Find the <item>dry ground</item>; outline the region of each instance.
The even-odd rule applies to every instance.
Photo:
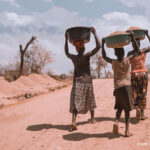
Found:
[[[124,114],[123,112],[120,127],[120,135],[115,136],[112,132],[112,127],[114,122],[115,110],[113,109],[114,105],[114,98],[112,94],[113,90],[113,80],[109,79],[102,79],[98,80],[94,80],[94,90],[97,104],[97,108],[95,114],[96,119],[97,123],[93,124],[89,124],[88,120],[90,117],[90,112],[85,115],[78,115],[77,122],[78,120],[78,130],[74,132],[70,132],[68,131],[71,120],[71,115],[69,112],[69,101],[71,86],[55,91],[51,93],[35,97],[30,99],[23,103],[16,104],[2,109],[0,109],[0,150],[121,150],[150,150],[150,116],[149,118],[150,110],[150,93],[148,89],[148,105],[146,110],[147,120],[137,123],[135,119],[135,111],[131,111],[131,119],[130,130],[134,135],[128,138],[124,137]]]

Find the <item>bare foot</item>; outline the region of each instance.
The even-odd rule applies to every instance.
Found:
[[[77,130],[77,128],[76,124],[72,124],[70,129],[68,130],[71,132]]]
[[[140,120],[146,120],[148,118],[145,116],[141,116]]]
[[[95,119],[91,119],[91,124],[93,124],[97,122]]]
[[[119,126],[116,124],[114,124],[113,127],[113,133],[115,134],[119,134]]]
[[[134,135],[128,131],[125,131],[125,137],[129,137]]]
[[[139,122],[141,114],[141,113],[140,109],[136,109],[136,118]]]

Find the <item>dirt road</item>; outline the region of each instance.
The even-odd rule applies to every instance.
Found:
[[[150,101],[150,92],[148,89],[148,105],[145,113],[148,117],[148,119],[139,123],[137,123],[134,117],[135,115],[135,111],[131,111],[131,121],[130,130],[134,135],[128,138],[124,137],[124,131],[125,127],[124,122],[124,114],[123,112],[120,127],[120,135],[115,136],[112,132],[112,128],[114,121],[115,114],[114,105],[114,98],[112,94],[113,90],[113,80],[109,79],[103,79],[99,80],[94,80],[95,98],[96,96],[97,107],[95,115],[97,122],[94,124],[87,123],[90,117],[90,112],[85,115],[78,115],[77,122],[78,120],[78,130],[74,132],[70,132],[68,131],[71,120],[71,115],[69,112],[69,101],[71,86],[53,92],[49,94],[39,96],[31,99],[26,102],[11,106],[6,108],[0,109],[0,150],[121,150],[150,150]]]

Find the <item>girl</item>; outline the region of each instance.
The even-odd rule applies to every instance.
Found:
[[[146,67],[145,68],[146,53],[150,52],[150,47],[146,48],[140,50],[140,40],[138,39],[136,39],[137,43],[138,43],[139,55],[135,57],[130,60],[131,66],[131,82],[132,88],[135,104],[135,106],[139,106],[138,107],[136,110],[136,119],[139,120],[144,120],[148,118],[144,115],[144,110],[146,107],[146,99],[147,93],[148,79],[148,75]],[[133,55],[137,51],[134,43],[132,41],[132,43],[134,50],[133,50],[128,53],[128,57],[129,56]],[[150,37],[147,30],[145,32],[150,42]]]
[[[129,128],[130,112],[133,108],[132,99],[132,93],[130,79],[130,58],[135,57],[132,55],[128,57],[124,58],[124,49],[122,48],[114,48],[115,54],[117,58],[118,59],[110,59],[110,58],[106,56],[105,48],[104,47],[105,40],[103,37],[102,42],[102,55],[103,57],[107,62],[112,64],[112,68],[114,72],[114,88],[115,104],[114,108],[117,109],[116,114],[115,124],[113,126],[113,133],[118,134],[119,132],[119,128],[118,123],[122,112],[124,109],[125,115],[125,126],[126,124],[125,135],[127,137],[132,136],[132,133],[129,132]],[[133,41],[135,45],[137,45],[133,33],[131,33],[130,36],[131,36],[131,40]]]
[[[73,85],[70,98],[70,111],[72,114],[72,125],[70,131],[77,130],[76,121],[77,114],[84,114],[88,112],[89,109],[91,113],[91,123],[93,123],[95,122],[94,115],[94,109],[96,108],[96,104],[94,95],[92,81],[90,69],[90,57],[97,53],[98,51],[101,47],[100,42],[97,36],[96,31],[92,26],[90,29],[93,34],[95,38],[96,46],[93,50],[89,52],[84,54],[85,51],[84,42],[79,40],[80,41],[74,41],[73,44],[75,47],[78,54],[76,55],[70,54],[68,50],[68,35],[67,30],[65,34],[66,39],[65,44],[65,52],[68,58],[69,58],[72,60],[74,67],[74,72]]]

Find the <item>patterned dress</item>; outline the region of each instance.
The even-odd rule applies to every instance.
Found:
[[[92,80],[90,70],[90,57],[96,53],[96,51],[92,51],[82,55],[73,55],[66,53],[66,54],[72,61],[74,65],[74,76],[72,89],[70,99],[70,112],[72,113],[75,111],[80,114],[84,114],[88,112],[90,110],[92,110],[96,108],[96,104],[94,94]]]
[[[134,99],[135,105],[139,106],[141,108],[145,109],[146,107],[146,99],[147,93],[148,79],[147,68],[146,70],[145,63],[146,55],[142,50],[140,55],[135,57],[130,60],[132,70],[131,81],[132,88]]]
[[[139,106],[140,108],[144,108],[145,110],[146,106],[147,91],[148,81],[148,73],[146,72],[139,72],[137,73],[132,73],[131,80],[132,88],[134,99],[135,106]]]

